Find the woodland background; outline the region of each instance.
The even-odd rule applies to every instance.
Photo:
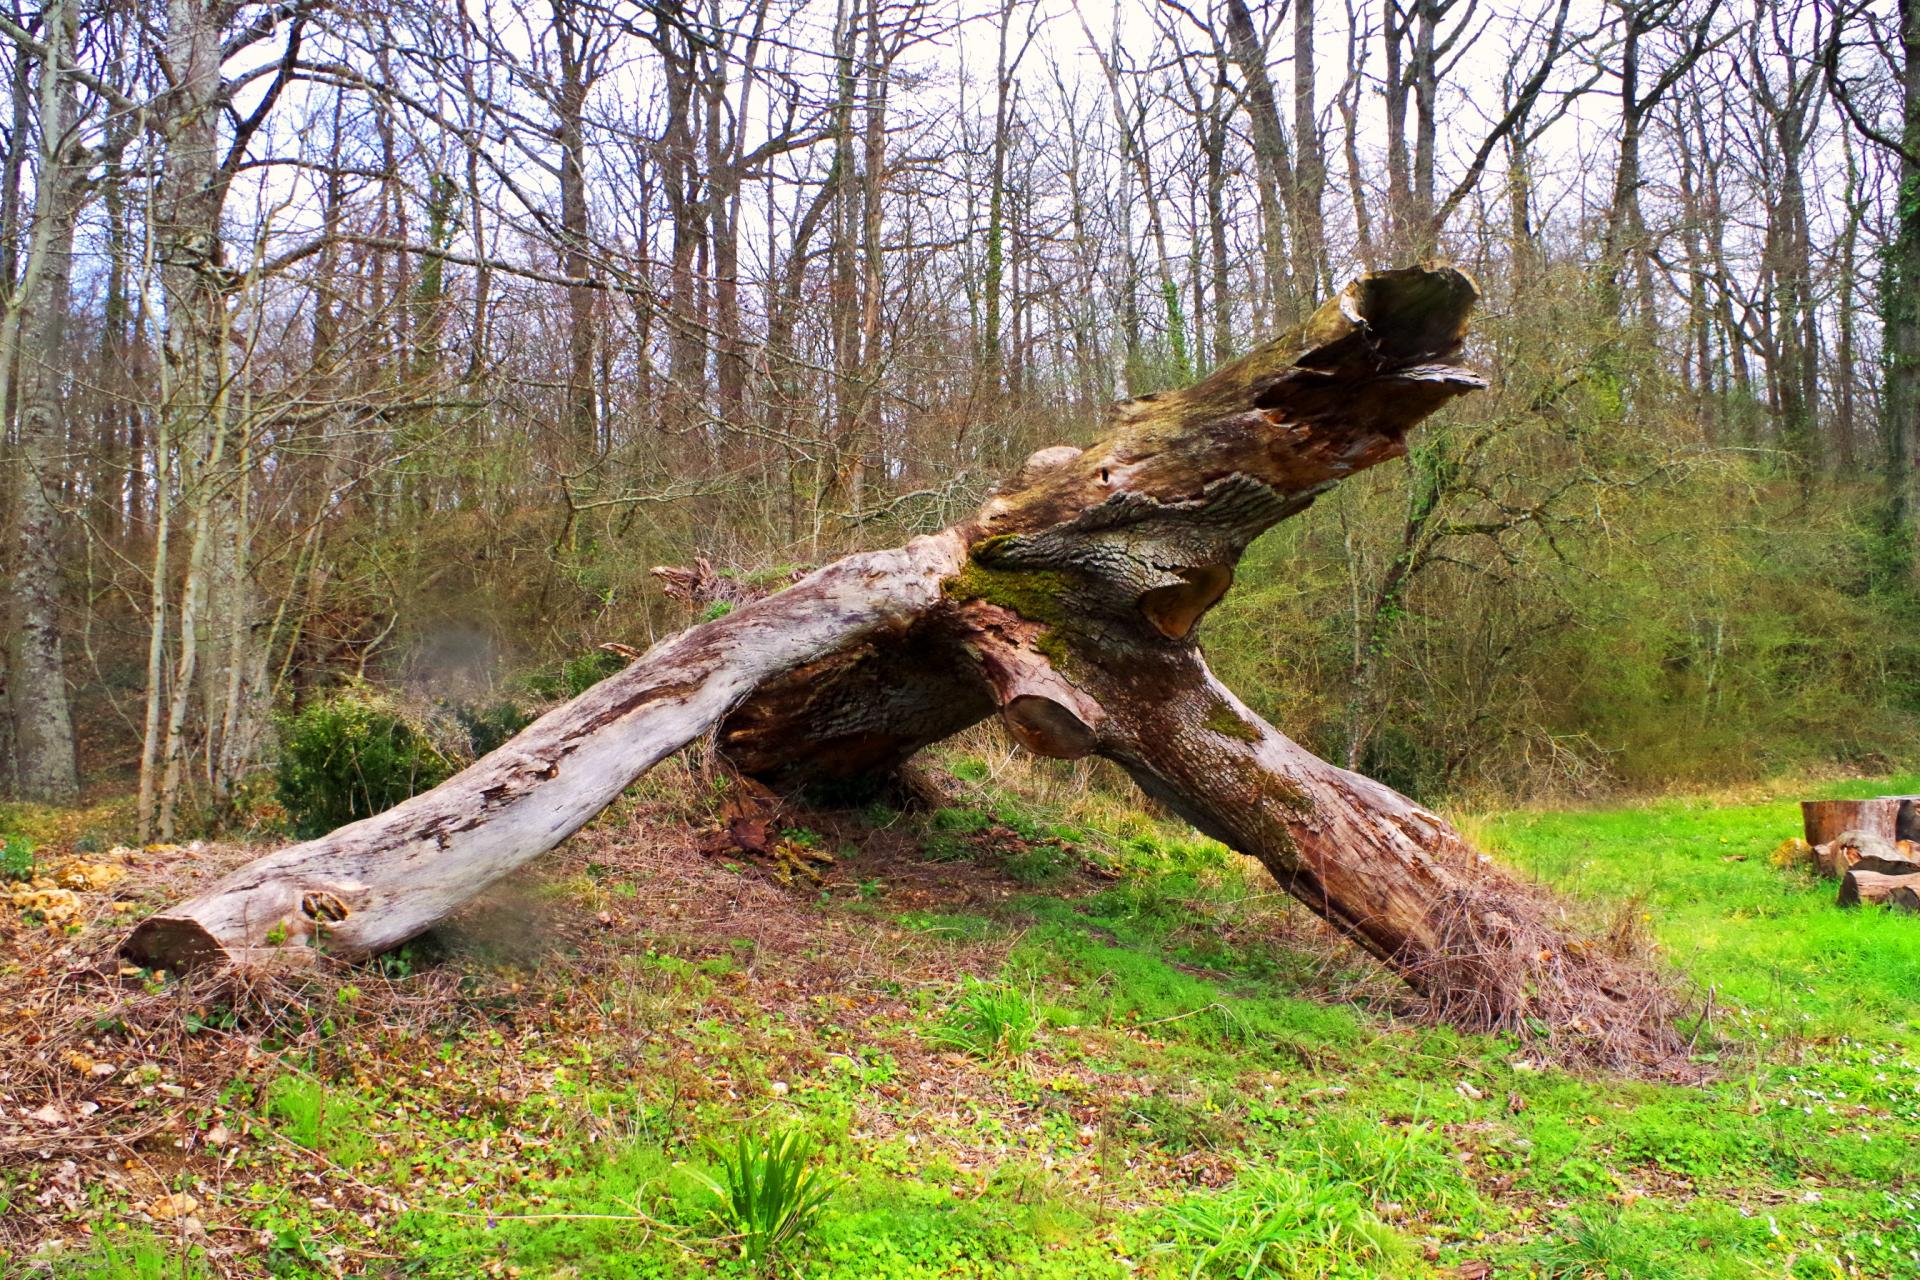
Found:
[[[39,800],[138,787],[145,834],[202,829],[247,811],[287,715],[348,683],[367,681],[464,728],[468,745],[606,669],[598,643],[643,645],[699,617],[647,572],[703,559],[751,583],[962,519],[1033,448],[1089,439],[1113,400],[1184,382],[1287,328],[1355,271],[1443,256],[1474,272],[1486,293],[1470,356],[1493,384],[1421,431],[1409,460],[1354,478],[1258,545],[1203,635],[1212,665],[1260,711],[1313,748],[1420,796],[1591,794],[1838,766],[1882,769],[1920,737],[1920,564],[1920,5],[1822,0],[1380,0],[1126,4],[1048,0],[542,0],[527,4],[9,0],[0,23],[11,93],[0,152],[0,420],[4,421],[5,630],[0,790]]]

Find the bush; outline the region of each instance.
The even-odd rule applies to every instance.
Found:
[[[435,744],[425,725],[389,699],[358,686],[311,704],[283,722],[275,783],[295,833],[305,838],[320,835],[348,822],[371,816],[439,783],[454,771],[455,762]]]
[[[466,735],[472,757],[476,759],[490,753],[513,737],[532,722],[533,717],[512,702],[501,701],[485,707],[461,705],[452,708],[452,714]]]
[[[22,836],[8,836],[0,847],[0,881],[12,881],[25,882],[33,879],[36,869],[33,842]]]
[[[567,659],[555,667],[535,672],[521,678],[525,689],[536,698],[547,700],[571,700],[601,681],[624,669],[629,661],[615,653],[599,650],[593,650]]]

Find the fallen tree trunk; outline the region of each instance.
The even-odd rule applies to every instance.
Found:
[[[1920,914],[1920,870],[1903,874],[1892,874],[1856,866],[1843,877],[1837,900],[1839,906],[1848,907],[1871,903],[1880,903],[1908,913]]]
[[[506,873],[566,839],[655,764],[707,732],[760,682],[845,646],[902,626],[939,599],[939,581],[963,560],[964,546],[945,534],[916,540],[899,550],[850,557],[816,574],[806,594],[776,598],[682,634],[528,727],[512,740],[443,784],[380,814],[261,858],[224,878],[204,894],[141,923],[123,945],[129,958],[179,969],[210,958],[261,959],[304,944],[352,958],[377,954],[415,937]]]
[[[1284,888],[1466,1025],[1570,1034],[1598,1046],[1590,1057],[1644,1061],[1676,1050],[1662,996],[1642,966],[1563,932],[1549,901],[1502,878],[1440,818],[1380,784],[1324,763],[1261,721],[1208,673],[1193,635],[1251,540],[1349,474],[1405,453],[1405,433],[1447,400],[1485,384],[1457,363],[1475,288],[1451,268],[1418,268],[1363,277],[1296,331],[1185,389],[1124,402],[1098,444],[1042,450],[971,521],[893,552],[851,557],[664,644],[447,783],[388,812],[262,859],[135,930],[127,954],[167,966],[309,942],[352,957],[379,951],[423,930],[489,882],[565,838],[661,758],[717,725],[719,747],[746,774],[789,782],[894,769],[921,748],[997,712],[1019,743],[1043,755],[1105,755],[1198,828],[1265,863]]]

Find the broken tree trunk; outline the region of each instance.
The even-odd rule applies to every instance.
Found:
[[[437,789],[332,835],[270,855],[140,926],[125,944],[130,956],[163,966],[313,941],[349,957],[381,951],[423,930],[494,879],[565,838],[661,758],[717,725],[719,748],[745,773],[784,783],[894,769],[923,747],[997,712],[1018,742],[1045,756],[1104,755],[1198,828],[1264,863],[1288,891],[1465,1025],[1573,1033],[1613,1060],[1667,1056],[1676,1047],[1656,985],[1640,966],[1562,932],[1549,902],[1503,878],[1440,818],[1376,782],[1324,763],[1263,722],[1210,676],[1193,636],[1200,618],[1227,591],[1246,545],[1345,476],[1405,453],[1407,431],[1449,399],[1485,385],[1457,362],[1476,289],[1460,271],[1426,266],[1358,279],[1300,328],[1185,389],[1121,403],[1106,437],[1089,447],[1040,450],[972,520],[898,551],[851,557],[664,644]]]

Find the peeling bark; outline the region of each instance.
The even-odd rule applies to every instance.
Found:
[[[1405,432],[1447,400],[1484,384],[1457,363],[1475,286],[1455,269],[1427,267],[1364,276],[1297,329],[1187,388],[1120,404],[1108,436],[1089,447],[1043,449],[970,521],[896,551],[851,557],[664,644],[434,791],[322,839],[268,856],[135,931],[128,952],[164,965],[319,940],[337,954],[368,955],[422,931],[492,880],[567,837],[658,760],[717,725],[720,748],[745,772],[787,783],[892,769],[923,747],[997,712],[1020,744],[1049,757],[1105,756],[1204,832],[1261,861],[1284,888],[1464,1025],[1521,1029],[1538,1024],[1606,1047],[1589,1055],[1614,1060],[1661,1058],[1675,1047],[1658,987],[1639,966],[1563,933],[1545,899],[1503,879],[1440,818],[1380,784],[1321,761],[1259,719],[1209,674],[1193,635],[1249,542],[1345,476],[1406,452]]]

